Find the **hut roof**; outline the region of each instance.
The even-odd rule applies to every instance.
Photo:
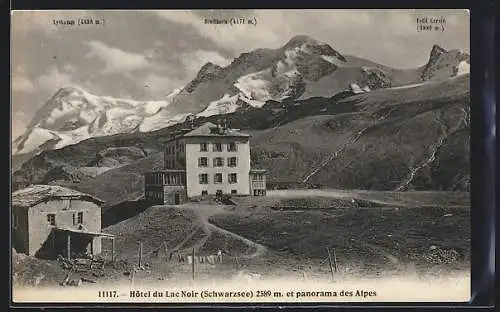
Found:
[[[53,199],[64,199],[62,198],[80,199],[93,202],[100,205],[105,202],[89,194],[84,193],[71,189],[54,185],[35,185],[12,192],[12,207],[24,207],[28,208],[36,205],[42,202]]]

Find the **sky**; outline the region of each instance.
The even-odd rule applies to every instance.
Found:
[[[175,89],[183,86],[195,77],[200,67],[209,62],[224,66],[228,64],[239,55],[257,48],[279,48],[295,35],[307,35],[326,43],[342,54],[358,56],[385,65],[397,68],[413,68],[427,63],[432,45],[437,44],[446,49],[460,49],[469,53],[469,13],[465,10],[264,10],[126,11],[13,11],[11,21],[11,48],[12,134],[14,138],[21,134],[37,110],[61,87],[78,86],[94,94],[140,100],[160,100]],[[445,18],[444,31],[418,32],[416,19],[423,18]],[[205,24],[204,19],[227,19],[233,17],[242,17],[257,21],[256,25],[221,25]],[[90,18],[101,21],[99,25],[56,25],[54,21],[76,21],[80,18]]]

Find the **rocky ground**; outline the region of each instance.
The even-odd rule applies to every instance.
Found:
[[[102,258],[92,260],[44,260],[13,254],[14,280],[18,285],[60,285],[71,286],[114,283],[140,284],[162,281],[166,283],[192,279],[192,266],[190,258],[194,248],[196,257],[195,270],[196,280],[265,278],[324,279],[331,276],[328,251],[336,264],[335,276],[344,278],[402,276],[441,276],[470,269],[470,212],[466,196],[460,194],[430,193],[399,195],[374,193],[375,202],[366,199],[370,196],[363,192],[356,195],[345,191],[329,192],[336,196],[313,196],[289,197],[284,190],[268,197],[232,198],[237,204],[228,206],[211,203],[191,203],[175,207],[153,206],[133,217],[107,227],[105,231],[116,235],[116,260],[111,263],[110,244],[104,240]],[[437,195],[442,199],[447,196],[450,207],[442,203],[435,208],[429,205]],[[214,262],[219,250],[222,254],[222,262]],[[415,198],[422,198],[420,206],[415,206]],[[142,257],[138,258],[142,243]]]

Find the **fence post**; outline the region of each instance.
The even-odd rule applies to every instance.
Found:
[[[115,260],[115,240],[113,237],[112,242],[112,261],[114,264]]]
[[[332,281],[334,277],[334,268],[332,262],[332,260],[329,248],[327,246],[326,250],[327,248],[329,262],[331,274],[332,276]]]
[[[334,262],[335,272],[338,272],[338,267],[337,263],[336,254],[335,248],[333,248],[333,258]]]
[[[143,247],[142,242],[139,242],[139,268],[143,267],[142,266],[142,253]]]
[[[192,251],[192,278],[194,281],[195,277],[195,248],[193,248]]]

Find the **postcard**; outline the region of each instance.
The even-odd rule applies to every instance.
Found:
[[[173,303],[216,304],[416,302],[467,302],[470,297],[471,220],[470,187],[470,89],[469,10],[460,9],[367,10],[363,9],[284,10],[208,10],[12,11],[11,89],[12,169],[11,232],[11,283],[14,303]]]

